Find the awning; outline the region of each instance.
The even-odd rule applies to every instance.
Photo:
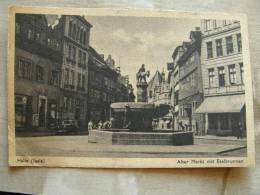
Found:
[[[240,112],[245,103],[245,99],[244,95],[230,95],[226,96],[221,96],[209,97],[205,98],[201,105],[196,109],[195,113],[233,113]]]

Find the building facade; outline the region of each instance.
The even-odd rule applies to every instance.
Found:
[[[29,14],[16,14],[15,31],[16,31],[15,40],[15,120],[16,130],[44,130],[51,127],[53,125],[61,118],[60,101],[60,71],[62,60],[61,43],[61,39],[57,33],[50,27],[48,27],[48,23],[46,17],[43,15]]]
[[[148,99],[147,97],[148,103],[153,103],[156,105],[165,104],[169,105],[170,103],[170,86],[168,80],[169,79],[165,79],[165,74],[163,70],[161,73],[157,70],[155,74],[149,82],[148,85],[147,89]]]
[[[60,109],[62,110],[62,119],[68,119],[76,121],[77,125],[82,128],[86,127],[87,113],[88,79],[88,57],[90,30],[92,26],[85,18],[81,16],[67,15],[62,15],[58,20],[57,24],[54,28],[58,33],[59,31],[62,39],[62,52],[61,81],[60,85],[61,89],[61,96],[60,96],[62,104]]]
[[[173,59],[172,63],[168,63],[169,76],[170,90],[170,102],[171,108],[173,115],[173,119],[172,123],[173,129],[178,130],[179,130],[179,94],[180,84],[179,86],[180,78],[180,74],[178,61],[182,56],[184,54],[185,48],[185,44],[179,46],[177,46],[174,51],[172,55],[172,59]]]
[[[204,123],[202,114],[195,113],[195,109],[196,110],[203,100],[203,96],[202,75],[200,58],[201,54],[201,32],[199,29],[190,32],[190,37],[191,41],[185,44],[184,51],[183,55],[178,59],[177,63],[179,67],[179,78],[178,103],[179,109],[178,118],[179,130],[191,131],[191,130],[195,132],[195,134],[199,135],[203,134],[204,130]]]
[[[115,68],[115,64],[113,60],[109,54],[107,61],[104,60],[104,56],[99,54],[94,48],[90,47],[89,54],[89,69],[88,86],[89,90],[88,97],[88,121],[90,120],[95,123],[98,123],[99,120],[104,121],[109,120],[110,114],[110,104],[114,102],[130,102],[134,101],[134,96],[132,91],[131,86],[128,81],[127,77],[121,75],[117,68]],[[109,62],[113,62],[112,64]]]
[[[206,134],[221,135],[237,135],[242,128],[242,134],[245,135],[246,129],[245,119],[244,74],[242,51],[241,33],[239,21],[217,20],[202,20],[201,26],[203,35],[202,40],[201,53],[202,73],[204,93],[204,101],[196,111],[198,113],[205,113],[205,128]]]

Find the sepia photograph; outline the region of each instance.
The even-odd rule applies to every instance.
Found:
[[[245,17],[227,14],[174,12],[143,10],[73,9],[63,8],[11,7],[9,22],[8,95],[9,147],[9,166],[107,167],[120,168],[136,167],[145,168],[156,167],[160,168],[181,167],[245,167],[254,165],[254,137],[252,91],[247,29],[247,21]]]

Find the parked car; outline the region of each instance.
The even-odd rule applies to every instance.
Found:
[[[75,134],[78,129],[77,122],[76,120],[72,120],[68,119],[69,120],[63,120],[61,123],[61,128],[60,128],[56,131],[56,135],[70,135]]]

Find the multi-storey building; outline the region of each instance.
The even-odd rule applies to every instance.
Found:
[[[194,112],[203,100],[202,74],[201,67],[200,59],[201,49],[201,31],[198,29],[195,30],[190,32],[190,36],[191,42],[187,43],[182,56],[178,59],[177,63],[179,66],[179,88],[178,92],[179,96],[178,99],[179,111],[178,118],[179,128],[182,130],[191,130],[195,132],[195,134],[202,134],[204,130],[203,114],[199,114]]]
[[[241,127],[243,130],[245,135],[246,124],[245,126],[245,105],[244,92],[245,94],[244,85],[244,73],[242,51],[241,33],[239,21],[217,20],[202,20],[201,26],[203,35],[202,40],[201,55],[202,71],[204,94],[204,101],[196,111],[198,113],[205,113],[205,129],[207,134],[222,135],[236,135]]]
[[[179,84],[180,76],[178,60],[180,59],[183,54],[185,49],[186,44],[185,42],[181,45],[176,47],[172,55],[173,62],[168,64],[169,75],[170,91],[170,103],[172,110],[173,114],[173,118],[172,125],[175,130],[178,130],[179,128],[179,119],[178,121],[179,115],[179,91],[180,87]]]
[[[50,27],[48,27],[48,23],[46,18],[44,15],[34,14],[16,14],[15,33],[16,31],[15,40],[15,121],[16,129],[35,130],[44,130],[56,123],[61,116],[61,112],[60,107],[62,104],[59,99],[60,93],[59,87],[60,83],[60,69],[62,61],[61,42],[60,36]]]
[[[168,79],[166,81],[164,71],[161,72],[161,73],[157,70],[155,74],[149,82],[148,85],[147,89],[148,99],[148,103],[153,103],[156,105],[165,104],[169,105],[170,103],[170,89]]]
[[[109,119],[110,115],[110,104],[114,102],[129,102],[134,101],[134,97],[127,81],[125,81],[125,77],[121,76],[118,70],[114,68],[114,60],[109,55],[110,61],[113,61],[113,65],[104,60],[104,56],[100,55],[94,48],[90,47],[89,54],[89,69],[88,86],[89,90],[88,97],[88,120],[92,120],[95,124],[100,120],[104,121]]]
[[[89,42],[90,30],[92,26],[85,18],[81,16],[67,15],[62,15],[57,24],[54,28],[56,31],[61,33],[62,43],[62,53],[63,53],[61,70],[62,72],[60,85],[62,90],[61,96],[61,100],[64,104],[61,106],[62,114],[62,119],[71,119],[76,121],[79,127],[83,127],[86,126],[87,113],[87,109],[88,77],[88,58]]]

